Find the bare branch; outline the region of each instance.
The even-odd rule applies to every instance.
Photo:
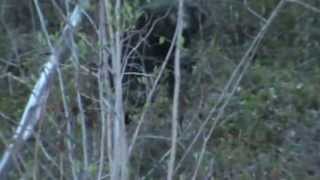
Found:
[[[172,113],[172,128],[171,133],[172,133],[170,157],[168,164],[168,169],[167,178],[168,180],[172,180],[174,175],[174,168],[176,156],[177,133],[178,127],[178,123],[179,111],[178,113],[179,105],[180,83],[180,61],[181,53],[182,45],[181,47],[182,41],[183,19],[183,10],[184,0],[179,0],[179,4],[177,24],[176,30],[177,32],[176,47],[175,51],[174,68],[174,75],[175,79],[174,92],[173,102]]]
[[[305,2],[303,2],[300,0],[285,0],[289,2],[295,3],[302,6],[307,9],[317,13],[320,13],[320,9],[313,6]]]
[[[114,86],[115,101],[114,104],[114,115],[112,121],[112,152],[111,175],[111,180],[128,180],[128,148],[126,136],[125,122],[124,118],[123,99],[122,74],[122,65],[123,67],[122,58],[122,49],[123,45],[121,39],[121,24],[122,22],[120,17],[121,13],[121,9],[122,5],[120,0],[116,0],[114,4],[107,0],[105,0],[105,6],[108,24],[108,36],[110,39],[110,43],[112,71]]]
[[[281,0],[274,9],[264,25],[261,29],[242,58],[240,62],[232,74],[224,90],[224,91],[215,107],[211,109],[205,121],[201,127],[202,128],[213,118],[213,122],[210,129],[209,133],[205,137],[202,147],[201,151],[192,179],[194,180],[197,178],[197,174],[204,156],[204,153],[206,149],[207,144],[216,126],[224,113],[224,108],[228,105],[236,90],[245,73],[246,73],[248,69],[256,51],[265,35],[268,29],[279,13],[284,6],[286,0]],[[197,134],[192,143],[197,139],[202,131],[199,130]],[[221,107],[217,110],[217,108],[220,104],[221,101]],[[217,114],[214,119],[213,116],[217,111]],[[191,144],[186,152],[187,153],[190,148],[192,144]]]

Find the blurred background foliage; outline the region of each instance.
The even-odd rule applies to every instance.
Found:
[[[296,179],[316,180],[320,178],[320,93],[320,45],[320,14],[309,10],[295,3],[288,3],[271,27],[256,54],[254,60],[227,108],[223,117],[213,133],[205,153],[205,157],[199,172],[199,179],[258,179],[265,180]],[[178,159],[183,153],[210,110],[218,100],[228,79],[248,47],[276,5],[280,0],[200,0],[196,2],[200,4],[209,12],[202,33],[193,40],[193,44],[188,53],[196,63],[194,66],[191,79],[182,79],[189,84],[189,88],[184,90],[188,95],[188,100],[185,105],[186,110],[179,139]],[[21,116],[29,94],[46,60],[48,51],[32,0],[2,0],[0,6],[1,23],[0,28],[0,104],[1,134],[0,149],[2,153],[5,145],[9,140]],[[170,107],[171,100],[167,98],[163,82],[159,89],[158,97],[154,102],[132,160],[131,177],[138,178],[147,174],[146,179],[161,179],[166,173],[166,161],[159,161],[169,147],[170,141],[159,139],[149,139],[142,135],[159,136],[167,136],[170,132]],[[58,159],[65,149],[62,145],[66,137],[63,133],[64,122],[60,91],[58,85],[52,91],[45,119],[36,134],[41,136],[44,145],[54,159]],[[98,61],[96,51],[99,47],[94,29],[87,20],[76,36],[82,68],[82,93],[93,97],[92,78],[90,72],[91,64]],[[62,1],[52,0],[40,2],[44,14],[51,39],[56,40],[64,24],[62,12],[66,15],[66,9]],[[141,6],[157,6],[165,1],[136,0],[124,3],[124,12],[126,23],[124,29],[129,30],[141,13]],[[65,61],[61,67],[64,76],[68,101],[71,105],[75,101],[74,78],[72,61]],[[192,175],[193,169],[201,147],[200,139],[177,173],[177,179],[186,179]],[[17,174],[30,178],[32,173],[27,173],[34,161],[32,145],[24,150],[23,169]],[[60,170],[46,159],[44,154],[40,154],[38,160],[49,169],[41,173],[50,172],[44,177],[55,177]],[[93,114],[90,119],[95,119],[92,126],[96,131],[91,140],[97,144],[100,130],[98,116]],[[132,117],[134,122],[128,126],[129,135],[139,119],[139,110],[126,108],[135,113]],[[90,16],[97,22],[97,1],[93,1],[90,8]],[[72,141],[80,147],[80,125],[76,124],[79,133]],[[320,0],[305,0],[312,6],[320,8]],[[93,173],[97,172],[97,167],[94,163],[91,168]],[[211,124],[203,131],[203,136],[208,132]],[[92,148],[97,153],[99,149]]]

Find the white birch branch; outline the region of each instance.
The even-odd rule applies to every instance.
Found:
[[[180,74],[180,63],[182,38],[183,24],[183,13],[184,0],[179,0],[179,5],[177,21],[177,38],[175,43],[176,45],[174,63],[174,79],[175,77],[174,93],[173,102],[172,113],[171,144],[170,158],[168,163],[168,167],[167,180],[172,180],[174,176],[174,168],[176,157],[177,134],[178,125],[179,111],[178,112],[179,106],[180,82],[181,79]]]
[[[71,33],[73,33],[73,29],[80,23],[82,12],[82,7],[84,7],[89,0],[82,0],[80,5],[77,5],[74,10],[69,19],[70,22],[64,27],[61,37],[56,44],[51,50],[51,54],[48,58],[48,62],[44,66],[39,78],[32,91],[19,124],[14,134],[12,143],[8,145],[4,153],[0,162],[0,179],[4,179],[8,175],[13,156],[17,153],[22,145],[29,139],[33,132],[34,128],[41,118],[43,114],[49,94],[52,85],[52,81],[56,74],[60,59],[64,59],[68,55],[69,39]]]

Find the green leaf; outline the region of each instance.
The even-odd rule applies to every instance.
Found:
[[[164,36],[160,36],[159,41],[160,46],[161,45],[164,44],[165,40],[165,37]]]

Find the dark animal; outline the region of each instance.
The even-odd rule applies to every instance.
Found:
[[[138,20],[132,34],[128,33],[129,38],[124,44],[124,58],[127,54],[125,53],[131,52],[132,48],[136,46],[139,41],[143,41],[131,55],[128,60],[128,64],[126,72],[131,72],[152,73],[156,67],[158,67],[162,64],[166,57],[172,43],[171,41],[175,33],[177,18],[177,7],[174,2],[170,4],[153,7],[147,7],[142,10],[144,12]],[[201,23],[204,21],[204,15],[197,6],[186,4],[183,19],[184,23],[183,34],[183,46],[186,48],[190,46],[192,40],[200,30]],[[172,73],[173,67],[173,52],[167,66],[170,73],[169,79],[174,79],[170,77],[174,75]],[[192,61],[183,58],[182,65],[192,67]]]
[[[177,13],[178,11],[176,3],[163,4],[165,5],[143,7],[143,14],[138,19],[132,33],[126,33],[124,39],[128,39],[124,43],[124,52],[123,57],[127,57],[129,52],[131,54],[127,61],[126,73],[130,74],[130,72],[141,73],[152,73],[154,69],[161,66],[165,59],[173,42],[172,41],[176,30],[177,18]],[[184,7],[184,12],[183,19],[184,23],[182,35],[183,35],[183,47],[186,48],[190,47],[192,40],[197,37],[201,29],[202,23],[204,23],[206,15],[196,4],[186,3]],[[171,98],[173,95],[174,79],[174,50],[169,57],[166,71],[167,73],[165,81],[168,85],[168,94]],[[137,80],[137,76],[128,75],[124,78],[123,82],[127,88],[131,91],[136,89],[137,91],[141,92],[141,83]],[[194,61],[186,55],[183,55],[181,62],[181,68],[183,75],[191,74]],[[128,98],[131,104],[137,104],[141,106],[143,102],[138,102],[139,100],[136,95],[132,95],[128,92]],[[137,48],[132,51],[132,48],[136,46],[141,41],[142,41]],[[182,81],[182,85],[186,84],[184,78]]]

